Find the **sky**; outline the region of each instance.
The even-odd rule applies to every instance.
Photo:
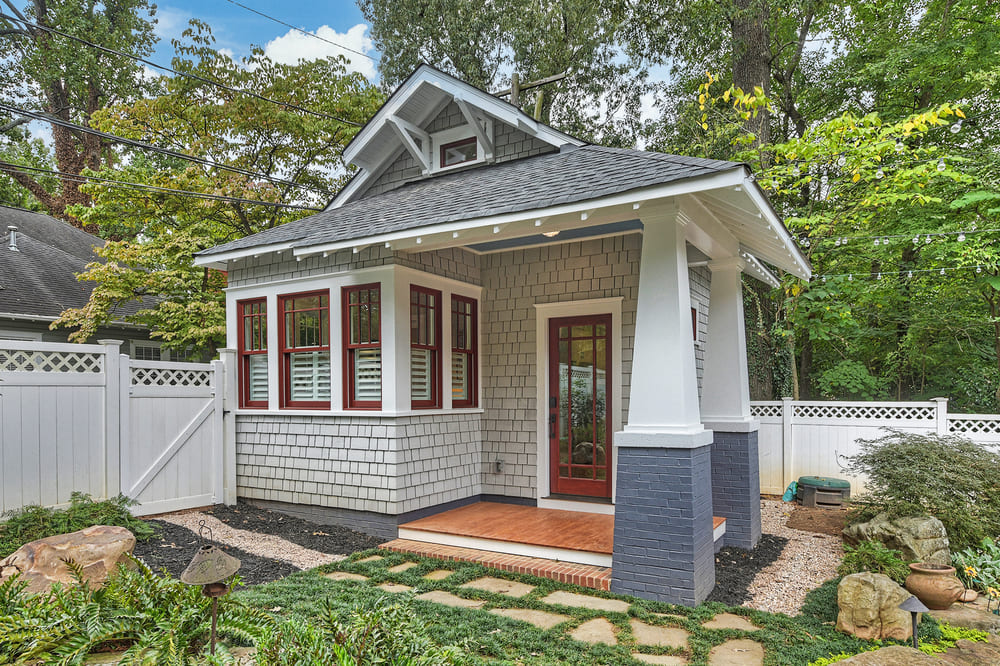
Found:
[[[157,4],[157,25],[155,31],[160,40],[151,59],[160,64],[169,65],[174,52],[170,42],[185,30],[190,19],[197,18],[209,24],[216,39],[216,47],[236,57],[246,55],[252,45],[262,46],[271,60],[293,64],[300,58],[310,59],[340,54],[350,59],[350,69],[360,72],[373,81],[377,79],[377,53],[371,41],[368,27],[354,0],[236,0],[241,4],[334,42],[372,56],[368,58],[338,48],[327,42],[305,35],[226,0],[168,0]]]

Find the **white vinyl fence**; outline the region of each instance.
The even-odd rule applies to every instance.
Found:
[[[843,468],[844,457],[859,453],[858,439],[873,439],[883,434],[880,429],[886,427],[906,432],[958,435],[1000,449],[1000,415],[948,414],[947,399],[937,399],[925,402],[873,402],[797,401],[787,398],[781,401],[752,402],[751,413],[760,421],[759,446],[761,493],[782,494],[789,483],[805,475],[837,477],[849,480],[852,484],[852,493],[863,491],[865,479],[849,475]]]
[[[0,513],[27,505],[58,506],[68,503],[72,492],[81,490],[100,500],[122,493],[141,503],[132,510],[139,516],[224,502],[235,503],[235,443],[223,407],[227,384],[222,361],[205,364],[137,361],[119,353],[120,341],[104,341],[97,345],[28,342],[0,340]]]

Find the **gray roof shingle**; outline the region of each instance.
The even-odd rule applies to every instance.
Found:
[[[709,175],[739,167],[739,163],[588,145],[499,164],[482,166],[413,181],[388,192],[348,203],[263,232],[208,249],[198,254],[205,256],[275,244],[291,243],[301,246],[352,240],[443,223],[532,210],[567,203],[573,203],[680,180]]]

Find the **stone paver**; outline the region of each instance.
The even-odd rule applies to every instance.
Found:
[[[576,640],[588,643],[600,643],[610,645],[617,645],[617,640],[614,625],[604,618],[596,618],[582,624],[568,634]]]
[[[378,561],[385,559],[381,556],[377,555],[373,555],[356,561],[359,563],[362,563]]]
[[[331,572],[333,573],[321,574],[326,578],[337,581],[349,580],[350,581],[356,581],[369,580],[366,576],[360,574],[345,572]]]
[[[429,580],[441,580],[450,576],[455,572],[452,570],[441,569],[430,572],[423,577]]]
[[[570,616],[542,611],[526,609],[512,609],[494,608],[489,611],[490,613],[517,620],[527,622],[539,628],[546,630],[571,619]]]
[[[687,649],[689,633],[682,628],[650,625],[633,618],[629,623],[637,643],[641,645],[683,648]]]
[[[688,663],[683,657],[669,655],[650,655],[639,653],[632,653],[632,658],[644,663],[667,666],[682,666]]]
[[[419,565],[413,562],[404,562],[404,563],[394,566],[388,569],[389,572],[396,573],[401,573]]]
[[[400,593],[409,591],[413,589],[412,587],[405,585],[394,583],[383,583],[377,586],[386,592],[395,593]]]
[[[523,583],[491,577],[482,577],[459,586],[465,588],[471,588],[518,598],[526,595],[535,589],[535,586]]]
[[[595,610],[627,613],[629,607],[628,603],[624,601],[611,599],[607,599],[562,591],[556,591],[545,597],[541,601],[548,604],[557,604],[574,607],[585,608]]]
[[[764,657],[764,651],[761,644],[749,639],[740,639],[738,640],[731,640],[715,647],[710,651],[708,662],[709,666],[762,666]]]
[[[755,626],[745,617],[729,613],[720,613],[711,620],[703,624],[702,626],[709,629],[730,629],[750,631],[755,631],[760,628]]]
[[[418,595],[416,598],[437,603],[448,606],[479,609],[485,605],[486,601],[465,599],[444,591],[435,590]]]

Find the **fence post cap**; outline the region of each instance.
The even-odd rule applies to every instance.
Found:
[[[98,344],[109,346],[116,346],[120,347],[124,342],[123,340],[109,339],[102,339],[98,340]]]

